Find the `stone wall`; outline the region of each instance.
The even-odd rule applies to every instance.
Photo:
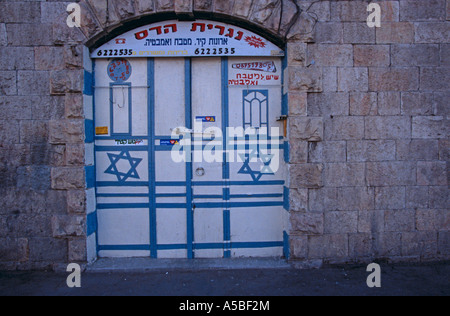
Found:
[[[88,214],[95,203],[95,195],[86,180],[92,161],[92,146],[85,136],[92,118],[89,95],[89,60],[87,47],[106,38],[116,30],[124,30],[140,23],[150,23],[152,19],[196,17],[222,19],[264,32],[267,37],[286,43],[288,55],[288,79],[290,164],[291,258],[301,266],[319,266],[325,263],[364,262],[385,258],[392,261],[424,261],[450,259],[450,227],[448,178],[449,145],[448,104],[449,90],[450,0],[411,0],[377,1],[382,7],[382,28],[370,28],[366,25],[368,1],[254,0],[79,0],[82,11],[81,28],[69,28],[66,24],[66,7],[71,1],[26,1],[4,0],[0,5],[0,195],[0,269],[37,269],[62,267],[69,262],[85,262],[96,256],[87,241],[90,221]]]

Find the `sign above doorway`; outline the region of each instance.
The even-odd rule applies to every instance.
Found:
[[[213,21],[199,20],[192,22],[172,20],[144,26],[128,32],[117,37],[93,51],[91,55],[92,58],[110,58],[125,57],[129,58],[156,57],[179,57],[256,56],[284,56],[284,51],[274,44],[254,33],[236,26]]]

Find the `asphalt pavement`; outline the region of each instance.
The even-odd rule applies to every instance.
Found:
[[[100,262],[97,266],[89,267],[80,273],[80,288],[69,288],[66,281],[70,273],[65,271],[51,272],[38,271],[32,272],[28,271],[0,272],[0,296],[135,296],[240,297],[247,296],[256,297],[279,296],[450,296],[450,262],[418,265],[392,264],[380,263],[381,273],[381,288],[369,288],[366,283],[370,273],[365,265],[356,265],[324,267],[320,269],[295,269],[287,263],[272,264],[263,262],[225,265],[203,264],[199,261],[192,261],[188,264],[160,264],[155,267],[141,264],[125,265]]]

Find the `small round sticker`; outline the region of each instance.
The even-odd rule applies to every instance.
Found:
[[[116,82],[123,82],[127,81],[130,77],[132,72],[132,67],[130,63],[125,59],[115,59],[109,63],[107,70],[109,78]]]

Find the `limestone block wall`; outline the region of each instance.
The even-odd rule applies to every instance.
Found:
[[[256,0],[75,0],[81,7],[81,28],[69,28],[66,24],[68,1],[26,1],[4,0],[0,5],[0,269],[39,269],[65,267],[68,262],[85,262],[95,259],[93,244],[95,197],[92,187],[93,164],[91,74],[88,48],[143,23],[172,18],[207,18],[225,21],[263,32],[266,37],[286,47],[288,67],[285,86],[289,107],[288,136],[290,145],[289,190],[291,224],[290,235],[290,258],[300,266],[320,266],[325,263],[366,262],[381,259],[418,262],[450,259],[449,171],[449,126],[448,121],[450,81],[450,0],[404,0],[378,1],[382,10],[381,28],[369,28],[366,23],[368,1]]]

